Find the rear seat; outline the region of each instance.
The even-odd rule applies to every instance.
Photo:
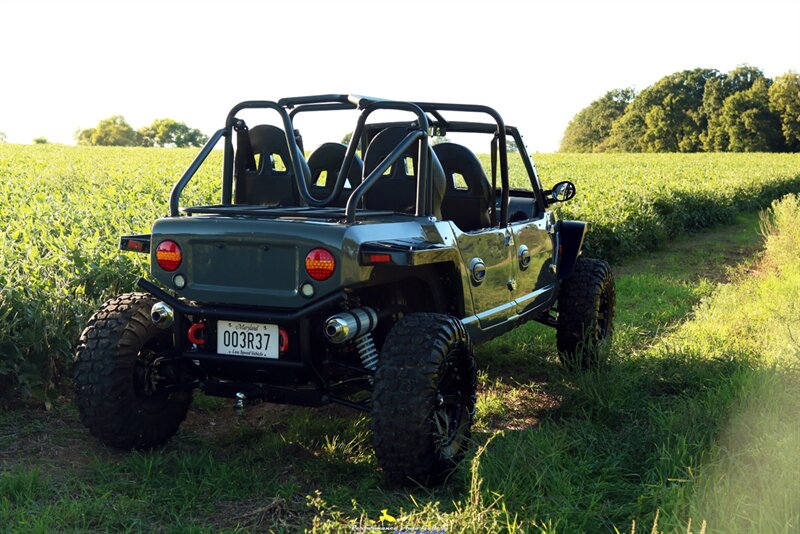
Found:
[[[272,125],[258,125],[249,130],[250,143],[256,160],[256,168],[251,170],[238,150],[236,155],[235,192],[234,199],[236,204],[256,204],[274,206],[300,206],[300,199],[293,173],[289,149],[284,130]],[[298,155],[298,160],[309,176],[311,175],[308,165],[301,151]]]
[[[491,226],[489,207],[491,197],[490,192],[491,187],[488,179],[479,161],[472,151],[465,146],[453,143],[441,143],[432,147],[444,169],[446,180],[446,188],[442,208],[442,214],[445,220],[450,220],[463,231],[473,231]],[[455,177],[456,173],[462,177],[466,185],[466,189],[457,187]]]
[[[324,199],[330,194],[334,186],[340,169],[345,157],[347,145],[332,142],[321,145],[308,158],[311,180],[309,187],[310,192],[316,199]],[[360,185],[363,171],[363,161],[356,155],[341,193],[330,205],[340,207],[344,207],[353,189]],[[326,175],[324,185],[316,185],[324,171]]]

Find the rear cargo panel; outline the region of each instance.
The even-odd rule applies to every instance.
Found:
[[[152,236],[155,249],[163,239],[175,240],[183,251],[183,262],[175,272],[167,272],[159,267],[151,255],[151,272],[162,284],[189,299],[202,303],[293,309],[304,307],[338,289],[342,270],[340,247],[347,227],[317,222],[273,220],[247,218],[194,216],[159,219],[154,226]],[[320,246],[330,251],[337,261],[337,270],[330,279],[322,282],[311,280],[305,269],[304,260],[309,251]],[[305,282],[314,285],[314,294],[310,299],[301,295],[298,288]],[[185,287],[180,288],[175,285],[175,276],[179,274],[185,277]]]

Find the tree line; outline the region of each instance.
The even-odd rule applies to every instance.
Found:
[[[208,139],[200,130],[188,127],[185,123],[176,121],[168,118],[154,120],[151,125],[134,130],[120,114],[100,120],[97,127],[79,130],[74,134],[78,145],[101,146],[134,146],[157,147],[199,147],[204,145]]]
[[[767,78],[760,69],[750,66],[741,66],[725,74],[713,69],[697,69],[680,71],[666,76],[637,94],[631,88],[611,90],[576,114],[567,127],[561,142],[560,152],[800,152],[800,73],[789,72],[774,79]]]

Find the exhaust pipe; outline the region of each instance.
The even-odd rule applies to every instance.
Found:
[[[172,308],[162,301],[162,302],[155,303],[151,309],[151,319],[154,325],[162,329],[168,329],[173,325],[174,317],[174,312]]]
[[[359,337],[371,332],[377,326],[378,316],[375,310],[369,307],[364,307],[338,313],[325,320],[324,333],[328,340],[335,344],[340,344],[352,339]]]

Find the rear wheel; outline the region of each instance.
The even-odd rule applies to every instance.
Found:
[[[147,449],[163,444],[174,434],[185,417],[192,398],[192,393],[187,391],[167,393],[159,390],[164,384],[176,381],[175,369],[167,363],[159,365],[161,357],[171,355],[173,347],[170,331],[161,330],[153,324],[150,318],[150,310],[157,300],[147,293],[128,293],[110,300],[91,317],[80,338],[76,353],[74,384],[76,401],[83,424],[105,444],[122,449]]]
[[[439,483],[448,475],[463,457],[469,442],[470,430],[474,414],[476,389],[476,370],[471,343],[461,321],[447,315],[427,313],[408,314],[392,328],[384,344],[374,381],[372,417],[373,440],[378,461],[389,479],[396,482],[412,481],[427,485]]]
[[[615,284],[610,266],[605,260],[578,258],[573,274],[562,283],[558,302],[557,345],[562,363],[567,367],[573,369],[594,367],[599,364],[603,345],[609,341],[612,335],[615,300]]]

